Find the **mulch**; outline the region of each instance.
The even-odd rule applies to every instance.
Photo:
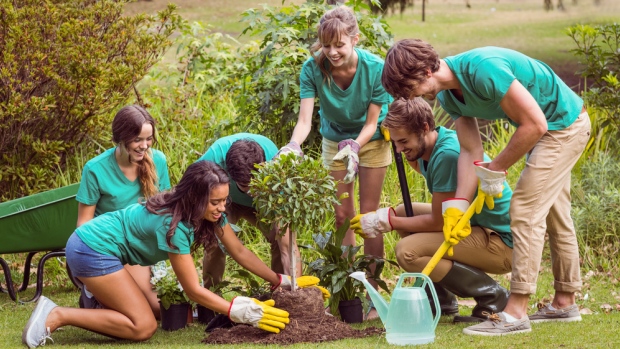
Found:
[[[380,335],[384,330],[375,327],[371,327],[361,330],[356,330],[336,317],[326,314],[323,305],[322,293],[317,288],[304,288],[293,292],[281,289],[274,292],[271,298],[275,300],[275,306],[289,312],[290,323],[278,334],[270,333],[248,325],[240,324],[228,329],[216,329],[202,342],[209,344],[238,344],[242,343],[265,344],[279,344],[284,345],[307,342],[314,343],[338,340],[348,338],[360,338]]]

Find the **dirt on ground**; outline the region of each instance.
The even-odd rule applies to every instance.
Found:
[[[354,329],[336,317],[326,314],[323,305],[322,292],[316,288],[309,287],[293,292],[281,289],[274,292],[272,296],[276,307],[289,312],[290,323],[278,335],[247,325],[240,324],[228,329],[215,329],[203,342],[209,344],[237,344],[242,343],[265,344],[280,344],[285,345],[305,342],[314,343],[338,340],[346,338],[358,338],[382,334],[383,329],[372,327],[361,330]]]

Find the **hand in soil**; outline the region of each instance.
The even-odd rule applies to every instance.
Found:
[[[229,312],[229,317],[233,322],[249,324],[262,330],[275,333],[279,333],[281,329],[285,329],[285,324],[289,324],[289,313],[283,310],[274,307],[276,301],[270,300],[263,302],[253,298],[239,296],[233,299]]]
[[[301,276],[296,278],[296,283],[299,288],[303,288],[318,285],[320,279],[314,276]],[[281,287],[287,290],[291,290],[292,282],[291,277],[287,275],[279,274],[280,280],[280,284],[272,288],[274,290]]]
[[[210,344],[232,344],[243,343],[266,344],[288,344],[308,342],[314,343],[337,340],[347,338],[357,338],[380,335],[384,330],[375,327],[371,327],[360,330],[356,330],[334,316],[325,314],[324,305],[321,292],[315,287],[308,287],[293,292],[282,289],[275,291],[272,296],[279,308],[286,310],[290,315],[290,323],[278,335],[242,325],[235,326],[229,329],[220,328],[213,331],[203,342]]]

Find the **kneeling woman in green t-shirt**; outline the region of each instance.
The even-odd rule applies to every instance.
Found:
[[[66,247],[66,259],[72,271],[88,288],[105,309],[81,309],[60,307],[45,297],[40,298],[23,332],[22,341],[31,348],[43,345],[53,331],[62,326],[71,325],[113,337],[139,341],[149,339],[157,330],[157,323],[144,294],[123,265],[152,265],[168,258],[178,279],[190,299],[217,312],[227,314],[234,322],[251,324],[266,331],[278,333],[289,321],[287,312],[273,307],[273,301],[262,302],[246,297],[237,297],[229,302],[201,286],[190,251],[216,242],[216,234],[233,258],[242,266],[275,286],[290,287],[290,279],[275,273],[241,243],[233,232],[224,214],[229,198],[229,178],[224,170],[212,162],[200,161],[189,166],[179,183],[173,190],[157,194],[142,204],[135,204],[121,210],[101,215],[79,227],[70,238]]]

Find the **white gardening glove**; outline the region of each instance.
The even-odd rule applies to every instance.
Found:
[[[288,144],[281,148],[279,150],[274,157],[274,159],[276,159],[283,155],[290,153],[294,153],[295,155],[299,157],[303,157],[303,150],[302,152],[300,145],[296,142],[291,140]]]
[[[381,234],[392,231],[393,229],[390,220],[390,215],[396,215],[395,210],[391,207],[385,207],[387,208],[382,208],[375,211],[364,214],[357,214],[351,221],[350,228],[357,234],[365,238],[374,238]]]
[[[349,183],[353,182],[358,171],[359,158],[358,154],[361,147],[355,140],[351,139],[346,139],[338,143],[338,148],[339,152],[334,156],[333,161],[342,161],[346,167],[347,173],[344,179],[344,183]]]
[[[256,299],[247,297],[237,296],[232,301],[229,309],[228,316],[233,322],[240,323],[249,324],[260,329],[270,332],[279,333],[281,329],[285,329],[285,324],[289,324],[289,313],[283,310],[274,307],[276,301],[270,300],[263,302]]]
[[[443,230],[445,241],[449,243],[450,247],[447,252],[448,256],[453,256],[453,246],[457,244],[471,233],[471,226],[469,220],[465,225],[461,231],[454,231],[455,227],[469,207],[469,203],[468,200],[460,198],[453,198],[442,201],[442,213],[444,221]]]
[[[501,198],[504,186],[503,184],[506,179],[506,171],[493,171],[488,169],[489,162],[476,161],[474,162],[476,174],[479,177],[478,196],[484,196],[484,200],[479,201],[479,203],[476,207],[476,213],[480,213],[484,202],[490,209],[494,209],[494,197]]]

